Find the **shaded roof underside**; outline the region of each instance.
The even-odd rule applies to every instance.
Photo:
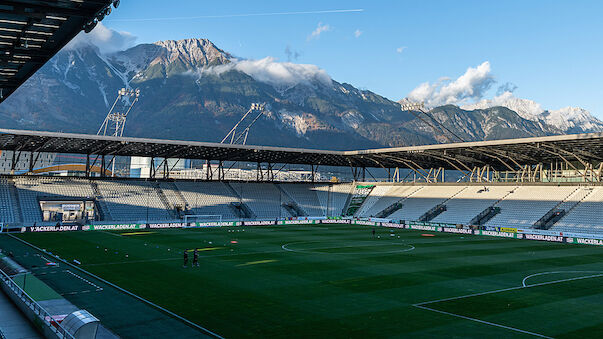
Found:
[[[476,142],[353,151],[326,151],[307,149],[224,144],[200,142],[116,137],[76,134],[0,129],[0,149],[15,151],[65,153],[125,156],[134,156],[251,162],[335,166],[401,168],[438,168],[467,170],[488,165],[497,170],[516,170],[525,165],[546,164],[559,161],[598,163],[603,161],[603,133],[581,134]]]
[[[92,19],[112,2],[111,0],[52,0],[48,1],[34,0],[1,0],[0,5],[0,102],[2,102],[82,30],[83,26]]]

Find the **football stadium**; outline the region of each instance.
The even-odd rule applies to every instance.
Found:
[[[0,139],[0,338],[70,338],[407,337],[601,337],[603,328],[603,132],[345,151],[124,137],[120,134],[96,135],[1,128]],[[1,5],[0,31],[16,39],[1,37],[0,82],[5,99],[80,31],[92,29],[119,1],[38,1],[20,0]],[[26,47],[2,43],[32,35],[40,38]]]

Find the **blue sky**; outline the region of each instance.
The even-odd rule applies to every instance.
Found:
[[[102,22],[108,28],[133,34],[139,43],[196,37],[210,39],[219,47],[241,58],[258,59],[271,56],[283,61],[314,64],[326,70],[333,79],[376,92],[393,100],[400,100],[423,82],[436,82],[442,77],[459,78],[467,69],[488,61],[495,82],[485,94],[485,99],[496,95],[497,87],[508,82],[517,86],[514,96],[534,100],[549,110],[569,106],[581,106],[603,119],[603,69],[601,65],[603,46],[603,2],[595,1],[359,1],[211,1],[189,0],[164,1],[150,0],[122,0],[119,8]],[[340,9],[363,9],[358,12],[228,17],[228,15],[336,10]],[[311,33],[320,27],[318,36]]]

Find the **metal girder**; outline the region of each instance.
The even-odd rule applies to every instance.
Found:
[[[83,29],[84,25],[98,17],[100,21],[104,15],[103,11],[111,4],[112,0],[94,0],[76,1],[54,0],[50,1],[18,0],[5,0],[0,3],[0,31],[4,44],[0,44],[0,62],[3,68],[10,66],[18,71],[11,75],[3,75],[0,79],[0,103],[9,96],[23,83]]]
[[[510,170],[512,171],[515,170],[514,168],[509,165],[497,155],[493,155],[486,151],[479,149],[473,149],[469,148],[468,151],[471,152],[475,152],[480,154],[485,155],[490,158],[497,160]],[[496,154],[495,150],[494,152],[493,150],[492,152]]]
[[[411,162],[408,162],[402,159],[400,159],[390,156],[386,155],[382,155],[382,156],[387,157],[394,161],[402,164],[406,166],[413,171],[421,176],[427,181],[428,181],[428,179],[426,175],[422,173],[416,168],[411,165]]]
[[[451,161],[452,160],[456,161],[458,164],[465,168],[465,170],[469,170],[471,169],[462,162],[456,158],[454,157],[450,157],[448,156],[444,153],[435,154],[430,152],[431,156],[433,156],[433,157],[441,160],[444,161],[449,164],[455,169],[465,174],[465,172]]]
[[[2,0],[2,5],[11,6],[13,10],[0,10],[0,13],[5,12],[8,14],[25,15],[25,16],[43,19],[48,15],[52,15],[76,17],[82,17],[84,18],[93,16],[99,11],[92,8],[93,9],[88,9],[80,7],[76,9],[67,7],[67,3],[63,1],[64,6],[58,6],[62,2],[48,2],[35,4],[30,2]],[[110,1],[94,1],[86,0],[86,2],[93,3],[106,6],[106,5],[110,4]]]

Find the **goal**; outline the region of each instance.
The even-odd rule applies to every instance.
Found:
[[[184,217],[184,221],[186,225],[189,225],[190,223],[203,222],[222,222],[222,215],[185,215]],[[184,226],[187,227],[194,227],[196,226]]]

